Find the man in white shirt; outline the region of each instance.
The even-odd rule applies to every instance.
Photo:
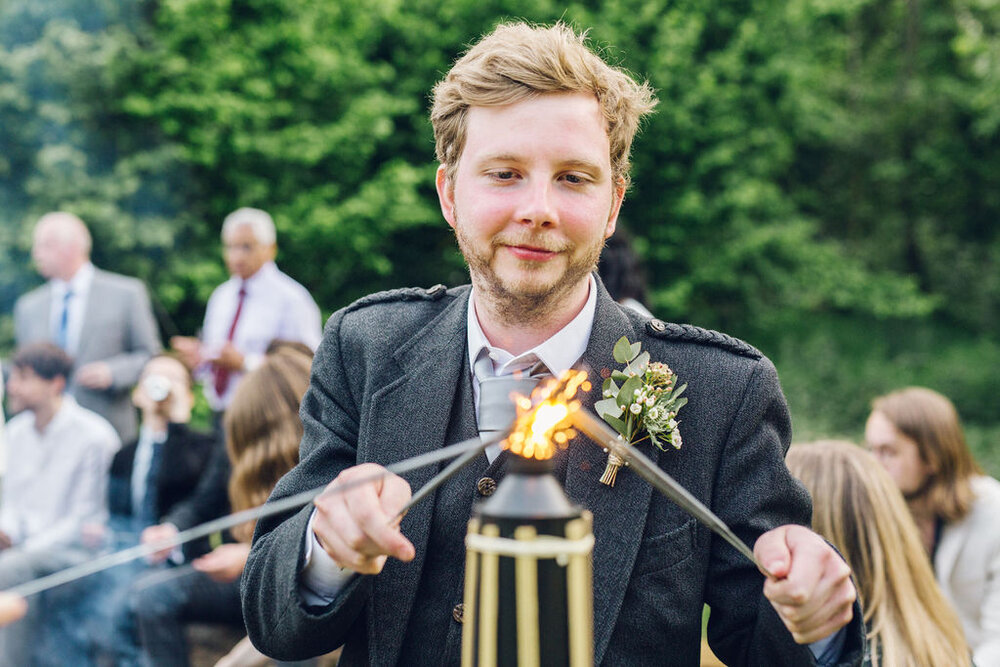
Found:
[[[80,546],[81,529],[84,524],[101,523],[107,518],[106,501],[108,470],[111,459],[120,446],[120,441],[112,426],[100,416],[79,406],[73,398],[64,392],[72,364],[65,352],[51,343],[37,343],[20,348],[14,356],[7,388],[12,408],[22,411],[8,422],[7,433],[10,452],[0,503],[0,590],[39,577],[77,562],[87,554]],[[40,619],[40,609],[36,600],[31,602],[26,619],[17,625],[0,632],[0,657],[9,665],[29,665],[32,639]]]
[[[38,272],[49,281],[19,298],[14,309],[15,333],[17,346],[43,341],[53,342],[74,359],[75,367],[68,379],[67,392],[83,406],[105,417],[117,430],[120,438],[127,441],[137,437],[137,414],[130,401],[130,392],[148,358],[161,349],[160,340],[146,287],[139,280],[95,268],[90,261],[91,235],[79,217],[64,211],[44,215],[35,226],[32,253]]]
[[[221,234],[226,265],[232,277],[213,292],[208,302],[200,340],[192,337],[174,336],[170,343],[203,382],[205,396],[214,411],[220,415],[228,405],[243,374],[259,365],[270,342],[276,339],[302,342],[314,350],[322,337],[320,310],[306,288],[278,269],[274,262],[276,251],[276,230],[271,216],[263,210],[245,207],[232,212],[224,220]]]

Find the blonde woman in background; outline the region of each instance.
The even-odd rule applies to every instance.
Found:
[[[837,441],[822,441],[790,448],[786,461],[790,471],[803,483],[812,496],[814,504],[812,528],[827,539],[843,554],[854,573],[863,610],[870,650],[864,664],[875,667],[929,667],[971,665],[970,655],[958,617],[936,584],[933,572],[903,498],[892,479],[870,453],[850,443]]]
[[[303,429],[298,413],[299,405],[309,383],[312,352],[306,345],[282,342],[271,343],[261,365],[245,377],[237,388],[224,420],[227,450],[232,466],[229,487],[230,502],[234,512],[262,505],[279,479],[298,462],[299,445]],[[254,527],[252,522],[234,528],[231,533],[239,542],[223,545],[193,563],[197,569],[220,581],[233,580],[241,575],[249,550]],[[271,662],[254,648],[245,638],[230,653],[217,663],[217,667],[263,665]]]

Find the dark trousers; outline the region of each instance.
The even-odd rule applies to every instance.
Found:
[[[239,579],[229,583],[218,583],[187,565],[158,571],[145,576],[136,581],[131,591],[130,602],[145,660],[154,667],[174,666],[187,667],[189,650],[184,630],[185,623],[195,622],[227,624],[242,628],[243,624],[240,600]]]

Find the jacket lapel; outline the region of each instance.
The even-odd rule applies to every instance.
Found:
[[[467,378],[466,325],[468,296],[467,292],[456,299],[393,356],[401,371],[400,377],[373,395],[358,453],[359,461],[370,461],[387,465],[452,444],[446,441],[453,408],[459,411],[457,432],[476,434],[470,382]],[[403,563],[390,559],[375,582],[374,613],[369,615],[369,652],[373,664],[396,664],[406,628],[406,623],[421,577],[435,502],[430,497],[411,509],[401,524],[402,531],[415,546],[417,556],[412,563]],[[447,462],[438,466],[430,466],[403,475],[414,492],[430,480]],[[376,617],[383,620],[378,628],[371,625]]]
[[[599,480],[608,457],[601,447],[581,435],[571,445],[568,451],[566,490],[571,499],[593,513],[595,542],[593,554],[594,596],[594,665],[600,664],[615,626],[642,538],[652,490],[650,485],[626,468],[620,470],[614,488],[601,484]],[[589,367],[592,389],[583,400],[585,408],[590,409],[601,396],[601,371],[610,367],[614,362],[612,353],[615,342],[624,334],[634,342],[637,336],[631,324],[598,280],[598,298],[593,329],[583,360]],[[656,462],[659,450],[647,446],[643,451]]]
[[[80,326],[75,359],[86,359],[91,357],[86,354],[93,340],[90,332],[97,330],[101,327],[96,326],[98,309],[102,307],[102,301],[100,297],[104,279],[103,271],[95,268],[87,295],[83,310],[83,315]]]

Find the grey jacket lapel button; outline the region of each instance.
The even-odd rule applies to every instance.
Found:
[[[651,333],[661,333],[665,331],[667,327],[666,323],[659,319],[652,319],[647,322],[647,326]]]

